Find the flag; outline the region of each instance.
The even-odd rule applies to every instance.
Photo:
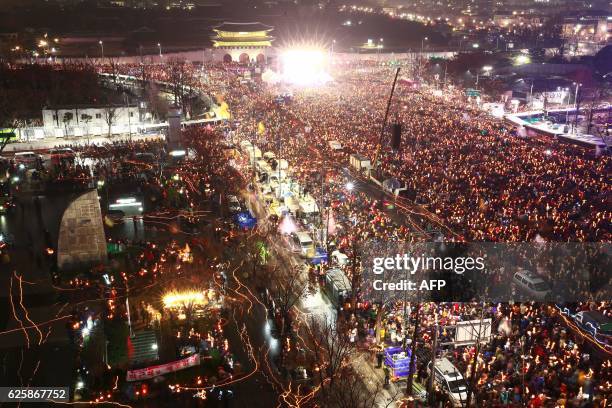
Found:
[[[223,119],[228,119],[230,116],[229,108],[227,103],[226,102],[222,102],[219,109],[219,117]]]
[[[130,359],[133,357],[134,353],[134,347],[130,337],[129,335],[127,338],[127,349],[128,359]]]

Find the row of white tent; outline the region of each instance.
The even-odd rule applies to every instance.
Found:
[[[294,215],[301,214],[305,215],[319,213],[319,208],[314,199],[297,181],[291,177],[291,169],[286,159],[277,159],[273,152],[268,152],[262,153],[260,149],[255,145],[248,141],[244,141],[240,143],[240,151],[248,157],[249,162],[253,169],[262,181],[258,185],[259,190],[263,193],[268,204],[268,213],[280,216],[288,212]],[[272,169],[271,161],[276,161],[276,168]]]

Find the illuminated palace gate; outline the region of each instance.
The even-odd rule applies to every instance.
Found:
[[[274,28],[258,22],[248,23],[236,23],[226,22],[213,28],[215,34],[211,38],[214,49],[214,58],[216,61],[231,62],[238,62],[243,64],[254,63],[265,64],[272,49],[272,41],[275,39],[269,34]]]

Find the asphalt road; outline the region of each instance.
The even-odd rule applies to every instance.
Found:
[[[37,205],[34,197],[27,195],[19,198],[19,204],[13,213],[0,216],[0,233],[12,240],[11,265],[4,267],[0,277],[0,328],[2,332],[21,328],[12,311],[14,306],[16,314],[26,327],[32,325],[28,320],[38,323],[45,322],[70,313],[70,308],[59,300],[57,293],[52,287],[49,272],[49,264],[44,254],[49,240],[56,242],[59,225],[59,218],[68,202],[69,197],[39,197]],[[70,384],[73,372],[72,365],[65,362],[74,360],[74,351],[68,343],[68,338],[63,319],[51,324],[40,326],[41,332],[33,328],[27,330],[27,337],[23,329],[2,334],[0,338],[0,359],[3,367],[0,379],[2,385],[14,385],[65,386]],[[21,286],[23,295],[20,295],[18,277],[22,278]]]

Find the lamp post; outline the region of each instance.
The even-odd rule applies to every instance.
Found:
[[[157,43],[157,44],[159,51],[159,56],[161,60],[162,57],[162,48],[160,43]]]
[[[460,40],[459,45],[459,50],[461,53],[462,47],[463,40],[467,39],[467,36],[464,35]]]
[[[577,128],[579,113],[579,109],[578,100],[579,88],[583,85],[580,83],[576,83],[574,104],[575,114],[575,120],[573,125],[572,126],[572,133],[577,132]]]
[[[607,114],[607,118],[606,123],[609,124],[610,122],[610,114],[611,110],[610,105],[608,105]],[[612,74],[612,71],[609,72],[602,76],[604,80],[607,79],[608,75]],[[609,128],[609,126],[606,126],[606,136],[608,136]],[[607,82],[604,83],[606,90],[607,88]],[[607,143],[605,139],[604,138],[604,142],[607,146]]]
[[[130,109],[129,96],[126,94],[128,93],[123,93],[127,112],[128,120],[128,125],[129,139],[130,143],[132,140],[131,121],[131,114]]]
[[[483,70],[485,74],[488,74],[493,68],[492,66],[488,65],[482,67],[482,72]],[[476,89],[478,89],[479,77],[479,72],[481,71],[477,71],[476,74],[476,81],[475,86],[476,84]]]
[[[424,47],[424,42],[428,40],[428,37],[424,37],[421,42],[421,51],[419,57],[419,77],[422,77],[422,66]]]
[[[499,47],[498,48],[499,43],[499,39],[504,37],[503,36],[501,33],[498,37],[497,35],[496,42],[496,51]]]
[[[566,115],[566,120],[565,125],[567,125],[569,121],[569,107],[571,100],[571,94],[569,88],[565,88],[565,90],[567,94],[567,98]]]
[[[445,90],[446,88],[447,72],[447,68],[448,62],[445,62],[444,71],[444,75],[443,84]]]
[[[104,59],[104,44],[102,40],[101,40],[97,43],[99,43],[101,50],[101,58]]]

